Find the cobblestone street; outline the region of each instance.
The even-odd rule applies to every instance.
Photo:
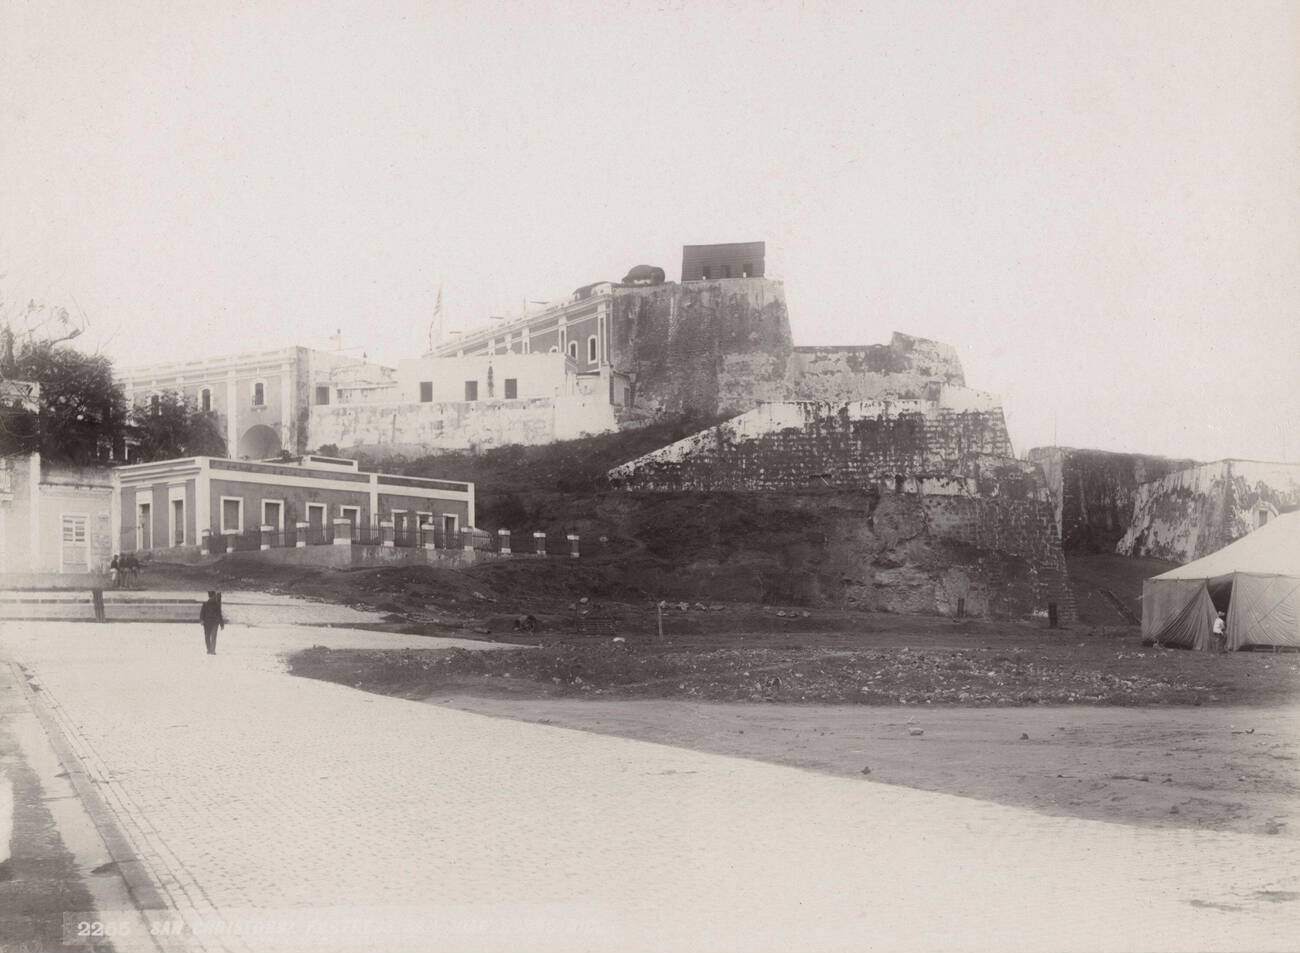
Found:
[[[252,940],[209,936],[196,945],[206,949],[655,950],[1293,950],[1300,932],[1300,849],[1285,839],[1191,831],[1158,831],[1045,815],[988,803],[634,741],[497,719],[285,675],[280,654],[302,647],[436,646],[455,642],[341,629],[231,625],[221,634],[218,656],[205,656],[199,626],[0,622],[0,652],[21,664],[94,780],[121,831],[171,907],[188,917],[271,921],[303,914],[301,931]],[[344,923],[360,924],[361,932],[342,935]]]

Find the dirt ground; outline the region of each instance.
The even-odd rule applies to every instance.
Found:
[[[1300,706],[1277,708],[1241,707],[1098,708],[1077,706],[987,709],[701,703],[659,699],[607,701],[437,693],[427,701],[460,710],[619,736],[990,801],[1061,815],[1156,827],[1205,829],[1300,838]]]

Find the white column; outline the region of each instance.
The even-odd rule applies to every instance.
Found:
[[[226,435],[227,447],[227,457],[233,459],[237,457],[238,437],[237,383],[234,369],[227,371],[226,401],[227,431]]]
[[[211,475],[209,466],[210,458],[201,457],[197,459],[199,471],[195,479],[195,522],[196,534],[201,537],[204,531],[211,531]]]
[[[39,495],[41,466],[39,453],[33,453],[29,458],[29,486],[30,502],[29,511],[30,569],[34,572],[41,572],[41,536],[40,532],[41,500]]]
[[[294,409],[292,405],[291,369],[289,363],[283,363],[281,367],[281,385],[280,390],[281,418],[280,431],[282,448],[291,452],[296,452],[296,441]]]
[[[370,510],[370,520],[372,524],[379,520],[379,503],[378,474],[373,472],[370,476],[369,498]]]
[[[110,502],[110,530],[112,534],[110,550],[110,554],[120,553],[122,522],[122,488],[121,479],[118,471],[114,470],[111,477],[112,483],[112,494]]]

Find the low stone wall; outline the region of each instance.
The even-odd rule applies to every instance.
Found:
[[[108,589],[111,585],[108,574],[90,573],[0,573],[0,590],[79,590]]]

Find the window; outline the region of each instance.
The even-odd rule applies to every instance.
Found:
[[[1257,512],[1256,527],[1257,529],[1265,525],[1268,521],[1271,513],[1267,507],[1260,507]]]
[[[207,388],[203,388],[200,392],[200,411],[204,413],[212,412],[212,395],[211,390]]]
[[[339,518],[348,520],[351,524],[355,534],[355,531],[359,525],[360,521],[360,506],[347,506],[339,505]]]
[[[318,385],[315,389],[315,402],[317,406],[330,404],[330,387],[327,385]]]
[[[273,526],[278,531],[283,531],[283,501],[279,500],[262,500],[261,526]]]
[[[475,379],[474,381],[466,381],[464,385],[464,397],[465,401],[476,401],[478,398],[478,383]]]
[[[253,384],[252,401],[252,405],[256,407],[265,406],[265,386],[264,382],[258,381]]]
[[[421,381],[419,384],[419,400],[422,402],[432,402],[433,398],[433,381]]]
[[[568,353],[569,357],[576,361],[578,357],[578,345],[576,341],[572,341],[568,343]]]
[[[504,395],[505,399],[516,399],[518,395],[517,379],[511,378],[504,379]]]
[[[721,278],[731,278],[731,267],[728,263],[721,266]]]
[[[703,279],[709,279],[712,277],[711,272],[711,266],[706,265],[702,267],[702,275]]]
[[[742,277],[746,278],[753,277],[753,266],[751,262],[745,262],[742,267]]]
[[[443,528],[445,534],[449,537],[455,535],[458,529],[458,517],[454,514],[442,514]]]
[[[587,357],[588,363],[597,363],[598,345],[596,335],[590,335],[587,341]]]
[[[238,497],[223,497],[221,499],[220,530],[222,534],[243,532],[243,499]]]

